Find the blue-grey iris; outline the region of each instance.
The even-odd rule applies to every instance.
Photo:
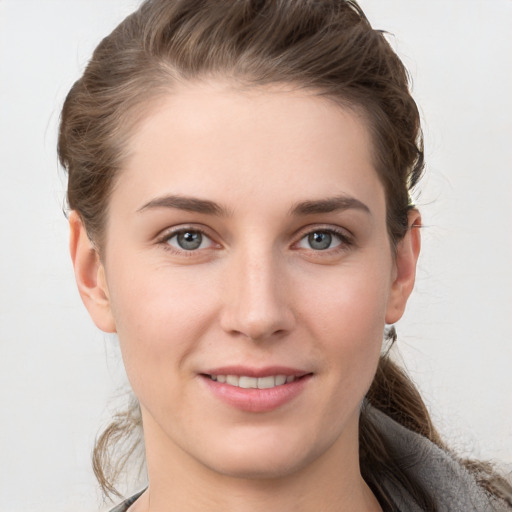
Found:
[[[308,235],[308,241],[311,248],[317,250],[324,250],[329,248],[332,242],[332,235],[327,232],[314,232]]]
[[[180,247],[185,250],[194,250],[200,247],[202,242],[202,233],[195,231],[185,231],[177,234],[177,242]]]

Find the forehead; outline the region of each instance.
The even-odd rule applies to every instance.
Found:
[[[231,200],[233,196],[260,199],[260,204],[278,200],[283,204],[335,195],[348,194],[372,202],[383,200],[383,190],[372,163],[372,149],[369,131],[362,116],[312,92],[276,86],[255,87],[241,90],[224,83],[210,82],[185,85],[151,103],[134,129],[129,142],[129,153],[120,175],[114,196],[120,191],[137,197],[139,201],[150,200],[155,196],[167,193],[199,196],[223,202]]]

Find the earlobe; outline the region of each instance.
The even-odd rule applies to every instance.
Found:
[[[391,324],[395,323],[402,317],[409,297],[413,289],[415,280],[416,270],[416,266],[419,255],[421,244],[420,228],[421,226],[421,217],[418,210],[414,209],[409,212],[409,227],[407,233],[397,246],[395,260],[395,276],[391,287],[386,314],[386,323]]]
[[[75,277],[81,298],[96,326],[105,332],[116,332],[115,322],[112,313],[104,267],[100,260],[98,252],[88,237],[85,227],[79,214],[75,211],[71,211],[69,216],[70,234],[70,251],[74,269]]]

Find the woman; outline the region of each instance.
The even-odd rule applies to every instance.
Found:
[[[100,43],[86,71],[70,92],[63,109],[59,145],[60,160],[68,172],[72,259],[80,295],[99,329],[118,334],[126,371],[138,403],[125,426],[114,425],[100,441],[96,461],[102,486],[113,489],[100,463],[111,435],[137,424],[139,407],[143,427],[149,486],[114,510],[303,510],[505,510],[511,488],[482,465],[458,462],[444,447],[413,384],[386,356],[382,333],[402,316],[413,285],[420,244],[421,216],[409,198],[422,173],[423,157],[418,111],[410,95],[405,68],[380,33],[372,29],[359,7],[352,1],[149,0]]]

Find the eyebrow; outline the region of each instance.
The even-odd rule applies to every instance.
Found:
[[[171,208],[210,215],[223,216],[227,216],[228,214],[227,210],[215,202],[208,200],[191,197],[175,195],[168,195],[156,198],[150,201],[137,210],[138,213],[149,209],[164,208]]]
[[[356,198],[349,196],[343,195],[334,197],[317,200],[310,200],[298,203],[292,207],[291,211],[292,215],[310,215],[328,213],[353,209],[360,210],[370,215],[372,214],[368,206]]]
[[[172,208],[209,215],[222,216],[229,216],[228,210],[214,201],[185,196],[175,195],[166,195],[154,199],[143,205],[137,212],[142,212],[149,209],[168,208]],[[291,208],[290,212],[292,216],[302,216],[327,213],[352,209],[360,210],[371,215],[371,211],[367,205],[355,198],[350,196],[343,195],[334,197],[317,200],[309,200],[297,203]]]

